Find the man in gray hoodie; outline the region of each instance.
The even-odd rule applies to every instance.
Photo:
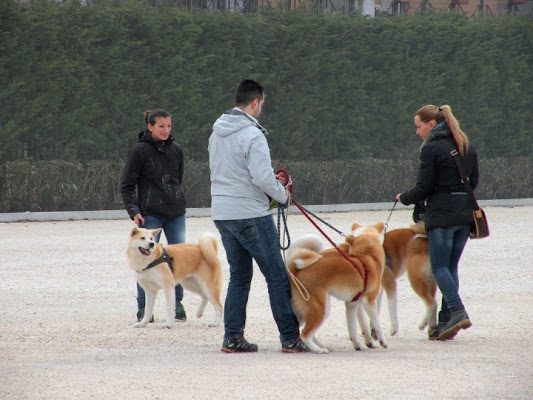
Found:
[[[283,204],[287,202],[288,194],[275,175],[272,166],[268,144],[266,138],[267,132],[255,119],[260,115],[264,101],[264,87],[254,80],[243,80],[236,89],[236,107],[220,116],[213,126],[213,132],[209,140],[209,158],[212,202],[211,207],[212,218],[221,236],[230,268],[230,278],[225,302],[224,315],[225,331],[221,350],[229,353],[258,351],[258,346],[247,341],[244,337],[247,305],[253,272],[253,260],[255,260],[267,283],[271,309],[278,328],[283,352],[293,353],[310,351],[299,337],[299,325],[291,304],[290,284],[278,243],[278,233],[269,209],[271,198]]]

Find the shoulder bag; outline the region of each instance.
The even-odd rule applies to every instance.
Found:
[[[471,227],[470,236],[471,239],[478,239],[488,237],[490,233],[487,219],[484,210],[479,206],[475,197],[469,180],[459,159],[458,151],[453,148],[447,140],[441,138],[441,140],[450,150],[450,152],[456,164],[467,194],[472,204],[472,210],[474,222]]]

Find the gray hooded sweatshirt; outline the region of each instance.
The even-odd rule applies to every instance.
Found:
[[[275,178],[266,137],[256,119],[249,115],[243,113],[239,108],[235,108],[229,112],[224,114],[213,124],[213,132],[209,140],[209,158],[212,202],[211,207],[211,215],[213,220],[232,220],[256,218],[270,214],[269,208],[270,202],[269,197],[281,203],[286,203],[286,193],[284,188]]]

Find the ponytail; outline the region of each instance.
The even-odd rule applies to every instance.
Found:
[[[444,105],[439,107],[434,105],[426,105],[419,109],[415,114],[421,121],[426,123],[434,119],[438,123],[445,121],[452,133],[455,142],[461,155],[464,155],[468,151],[469,143],[468,137],[466,135],[460,128],[459,123],[453,114],[449,105]]]

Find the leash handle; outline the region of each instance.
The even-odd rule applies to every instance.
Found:
[[[292,194],[293,188],[293,183],[291,179],[290,175],[286,169],[280,168],[274,173],[277,175],[281,175],[283,178],[283,182],[279,182]]]

